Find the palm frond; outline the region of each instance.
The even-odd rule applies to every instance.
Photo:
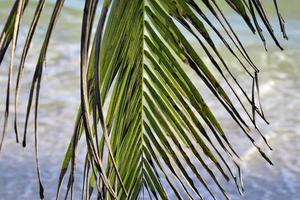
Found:
[[[218,119],[209,106],[205,97],[197,88],[194,80],[189,77],[187,70],[191,70],[197,75],[197,79],[215,98],[267,162],[273,163],[256,143],[252,133],[254,127],[264,140],[267,146],[271,149],[266,139],[256,125],[257,115],[267,123],[260,102],[258,80],[258,68],[251,59],[234,29],[231,25],[218,1],[198,0],[132,0],[128,1],[112,0],[103,0],[97,25],[94,24],[99,0],[86,0],[83,11],[81,39],[80,66],[80,79],[81,103],[78,112],[73,135],[70,141],[61,170],[56,198],[60,199],[60,192],[64,178],[68,177],[67,189],[64,197],[73,196],[79,139],[85,138],[87,151],[84,168],[82,191],[82,199],[90,199],[94,194],[100,199],[136,199],[146,192],[150,198],[161,199],[177,198],[182,199],[204,199],[204,193],[209,193],[213,199],[217,199],[216,194],[220,192],[225,198],[230,199],[221,183],[232,179],[240,193],[244,192],[239,163],[239,155],[229,140]],[[23,142],[26,147],[26,136],[33,99],[35,106],[34,111],[36,163],[40,188],[40,199],[44,198],[38,159],[38,108],[40,88],[49,41],[65,0],[57,0],[55,4],[33,76],[27,108]],[[6,105],[2,138],[0,148],[1,149],[9,114],[9,109],[12,69],[14,65],[14,53],[22,18],[29,0],[15,1],[0,38],[0,65],[9,47],[12,46],[9,66]],[[237,13],[253,33],[257,32],[266,47],[266,43],[262,26],[266,29],[278,47],[282,49],[267,16],[264,6],[259,0],[224,0],[225,4]],[[15,126],[16,140],[18,143],[18,101],[22,76],[31,42],[38,25],[45,1],[38,2],[26,40],[19,65],[15,90]],[[231,68],[226,62],[214,40],[213,35],[221,42],[240,64],[252,83],[250,90],[240,84]],[[276,0],[274,4],[283,37],[287,39],[284,27],[284,21],[280,13]],[[194,38],[212,64],[207,66],[201,55],[189,38]],[[107,112],[103,111],[104,105],[108,105]],[[95,26],[97,31],[91,34]],[[211,188],[218,188],[218,192]]]

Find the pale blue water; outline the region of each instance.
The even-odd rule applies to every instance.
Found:
[[[281,41],[286,50],[282,52],[276,48],[271,40],[267,41],[269,52],[265,52],[257,36],[254,38],[249,32],[245,25],[241,23],[235,16],[229,13],[230,19],[236,29],[242,37],[242,41],[247,47],[256,64],[260,67],[261,95],[265,111],[271,126],[261,125],[262,132],[266,134],[275,151],[267,152],[276,165],[270,167],[250,145],[233,123],[226,122],[225,127],[230,133],[230,138],[243,156],[244,181],[246,190],[244,196],[240,197],[233,186],[226,187],[233,199],[250,200],[280,200],[284,199],[295,200],[300,199],[300,159],[299,155],[300,149],[300,70],[299,66],[300,60],[300,15],[297,11],[300,6],[299,0],[281,0],[280,2],[287,24],[287,30],[290,41]],[[72,131],[79,98],[79,52],[80,22],[82,1],[76,0],[68,0],[60,21],[57,26],[56,31],[50,45],[50,50],[47,57],[47,65],[42,88],[39,114],[40,118],[40,159],[43,179],[46,190],[46,199],[53,199],[55,194],[59,168]],[[0,200],[25,200],[38,199],[38,194],[33,153],[33,135],[30,131],[28,147],[24,149],[19,145],[15,144],[13,131],[11,122],[3,150],[0,155]],[[26,72],[23,80],[21,110],[21,123],[24,117],[27,95],[36,61],[35,55],[40,47],[40,38],[35,39],[26,67]],[[0,0],[0,27],[2,27],[12,1],[6,0]],[[6,82],[7,59],[0,68],[0,86]],[[48,21],[53,4],[48,3],[43,18],[43,23]],[[0,87],[0,110],[3,114],[4,106],[4,87]],[[24,20],[24,27],[21,31],[19,45],[23,46],[24,41],[22,34],[28,30],[28,21]],[[238,66],[230,55],[225,54],[226,60],[233,66]],[[38,35],[43,36],[45,29],[44,23],[39,26]],[[219,117],[226,121],[227,117],[224,113],[219,113]],[[277,22],[275,17],[271,17],[271,21]],[[33,14],[33,10],[28,13],[28,17]],[[2,114],[0,114],[0,122],[2,125]],[[82,172],[79,166],[78,173]]]

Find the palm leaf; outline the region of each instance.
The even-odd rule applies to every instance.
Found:
[[[199,0],[132,0],[128,1],[108,0],[101,2],[102,8],[97,25],[94,25],[98,0],[86,0],[83,11],[81,39],[80,68],[81,105],[78,111],[74,132],[67,150],[60,174],[56,199],[60,198],[60,190],[67,175],[68,180],[65,198],[73,196],[79,139],[85,138],[87,151],[84,168],[82,191],[82,199],[88,199],[95,195],[100,199],[136,199],[145,195],[157,199],[203,199],[206,192],[214,199],[218,198],[217,193],[221,193],[225,198],[230,199],[221,183],[233,179],[240,194],[244,190],[240,173],[239,156],[229,140],[219,121],[204,97],[186,71],[191,70],[197,75],[197,79],[215,98],[254,146],[266,161],[273,163],[255,142],[252,126],[262,136],[266,144],[271,148],[256,125],[257,115],[266,121],[259,98],[258,69],[252,61],[240,40],[217,1]],[[23,140],[23,146],[26,146],[26,135],[32,103],[35,99],[35,135],[36,163],[40,188],[40,199],[44,198],[43,189],[38,161],[38,102],[46,55],[50,39],[61,10],[64,4],[64,0],[58,0],[55,4],[33,77],[28,103]],[[9,111],[12,69],[14,65],[14,53],[18,37],[18,32],[23,14],[26,10],[28,0],[15,1],[0,38],[0,65],[10,44],[12,45],[9,65],[6,106],[1,147],[4,137]],[[253,33],[257,32],[266,46],[266,42],[262,31],[264,26],[278,47],[282,49],[275,35],[262,3],[258,0],[225,0],[225,4],[237,13]],[[15,125],[16,139],[18,143],[18,100],[22,76],[28,51],[42,12],[45,1],[41,0],[36,6],[36,11],[29,30],[19,66],[15,90]],[[240,84],[230,66],[226,63],[211,35],[216,36],[236,59],[252,82],[251,92]],[[208,66],[190,41],[190,37],[194,38],[212,64]],[[284,21],[279,11],[277,2],[274,0],[274,8],[277,13],[283,38],[287,38],[284,28]],[[221,34],[215,23],[218,23],[226,34]],[[96,34],[92,34],[93,27],[97,27]],[[102,111],[107,104],[107,112]],[[211,188],[218,188],[218,192]]]

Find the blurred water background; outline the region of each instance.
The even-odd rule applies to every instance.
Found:
[[[268,43],[268,52],[265,51],[258,35],[253,36],[248,29],[233,12],[226,12],[235,29],[238,33],[254,61],[261,70],[260,75],[261,96],[264,110],[270,125],[261,125],[261,130],[268,138],[274,150],[268,153],[275,165],[270,167],[252,147],[234,123],[228,120],[228,116],[222,112],[218,113],[219,118],[225,123],[224,127],[235,147],[241,152],[243,160],[244,181],[246,190],[244,196],[239,196],[234,187],[226,186],[233,199],[250,200],[300,200],[300,194],[300,66],[300,23],[299,0],[280,0],[279,2],[282,13],[286,20],[286,26],[290,41],[281,41],[285,49],[282,53],[269,38]],[[54,199],[60,166],[72,132],[77,108],[79,104],[79,71],[80,27],[83,1],[75,0],[67,0],[49,47],[45,71],[42,84],[39,115],[40,149],[40,159],[42,175],[46,191],[46,199]],[[11,119],[5,140],[4,148],[0,155],[0,200],[27,200],[38,199],[38,192],[34,159],[33,126],[29,126],[28,144],[25,150],[20,144],[16,144]],[[46,5],[37,33],[28,57],[22,87],[20,113],[20,125],[24,120],[28,93],[37,58],[37,52],[40,47],[53,7],[53,0]],[[0,68],[0,118],[2,123],[5,106],[5,86],[7,75],[8,56]],[[29,6],[25,16],[18,43],[18,47],[23,46],[25,34],[28,30],[30,21],[25,20],[34,14],[34,6]],[[1,31],[12,4],[13,0],[0,0],[0,29]],[[265,2],[271,15],[270,19],[279,34],[277,18],[270,5],[274,1],[266,0]],[[240,68],[232,56],[224,51],[223,53],[229,65],[238,73]],[[19,57],[21,53],[19,47],[16,55]],[[78,166],[78,174],[82,173],[82,169]],[[242,74],[239,78],[243,80]],[[213,100],[210,104],[214,106]]]

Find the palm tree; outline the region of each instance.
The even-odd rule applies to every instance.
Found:
[[[162,199],[202,199],[205,190],[216,200],[216,195],[211,188],[216,186],[225,198],[230,199],[221,182],[233,180],[240,194],[244,190],[240,173],[239,156],[229,140],[219,121],[194,83],[187,74],[186,70],[191,69],[197,76],[197,80],[213,94],[216,99],[267,162],[273,163],[255,142],[252,132],[259,133],[269,147],[267,141],[256,125],[256,115],[266,121],[259,99],[258,69],[251,59],[219,3],[225,4],[236,12],[253,33],[257,32],[265,45],[264,26],[278,47],[282,49],[270,24],[263,5],[260,0],[228,0],[222,1],[210,0],[104,0],[100,3],[96,0],[85,0],[82,21],[80,64],[80,80],[81,102],[78,112],[73,135],[70,141],[60,173],[56,199],[61,197],[60,190],[66,177],[67,182],[64,196],[73,198],[78,143],[81,138],[85,141],[87,151],[84,168],[82,190],[82,199],[90,199],[93,194],[100,199],[137,199],[145,193],[151,198]],[[42,45],[31,84],[23,133],[22,145],[26,147],[26,136],[30,113],[33,108],[35,131],[35,152],[37,172],[39,183],[40,198],[44,199],[44,190],[39,170],[38,153],[38,109],[40,88],[49,42],[65,0],[57,0]],[[4,26],[0,39],[0,65],[5,55],[10,57],[8,74],[5,115],[0,150],[5,135],[10,109],[13,70],[18,33],[23,15],[30,0],[16,0]],[[19,142],[18,113],[18,101],[22,77],[29,48],[44,8],[45,0],[40,0],[36,5],[36,10],[23,49],[15,85],[14,126],[17,142]],[[239,63],[241,67],[252,81],[252,86],[249,90],[241,85],[221,54],[212,37],[218,38]],[[208,66],[188,38],[192,36],[213,65]],[[287,39],[284,27],[284,21],[279,12],[277,1],[273,0],[283,37]],[[97,24],[94,23],[99,3],[102,9]],[[107,111],[103,112],[103,104],[107,104]],[[11,45],[11,53],[6,52]],[[201,191],[196,185],[201,183]],[[91,31],[96,27],[95,35]]]

